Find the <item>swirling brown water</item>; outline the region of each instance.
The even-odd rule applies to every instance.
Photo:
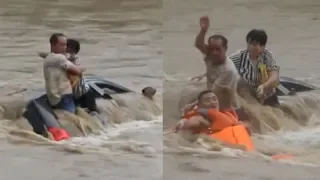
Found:
[[[0,133],[2,138],[1,145],[1,152],[11,160],[4,161],[1,170],[2,177],[6,179],[19,179],[28,177],[34,179],[50,179],[54,178],[67,179],[76,179],[80,178],[89,179],[160,179],[162,172],[162,139],[161,135],[162,91],[162,53],[159,41],[161,37],[159,31],[161,26],[160,15],[161,2],[154,0],[148,1],[144,0],[130,1],[126,0],[114,1],[103,1],[99,0],[89,1],[82,0],[76,1],[47,1],[33,0],[29,1],[15,0],[11,1],[0,0],[0,18],[1,25],[0,38],[0,60],[2,65],[0,69],[1,119]],[[136,91],[139,94],[114,95],[115,102],[99,100],[98,104],[103,113],[109,117],[110,123],[108,130],[97,135],[90,132],[102,130],[94,124],[92,120],[69,115],[64,113],[59,113],[62,117],[62,122],[74,136],[81,136],[59,144],[51,142],[31,134],[30,126],[21,117],[21,113],[27,99],[31,99],[30,92],[43,90],[42,61],[36,54],[40,51],[49,51],[48,38],[52,32],[62,32],[71,37],[79,39],[82,45],[80,56],[83,66],[87,69],[86,73],[98,75]],[[152,102],[144,98],[139,93],[144,86],[154,86],[158,91],[156,100]],[[27,89],[26,93],[9,94],[23,89]],[[139,170],[145,168],[148,174]],[[26,144],[18,146],[11,143]],[[80,154],[71,156],[67,153]],[[47,145],[41,148],[40,144]],[[15,173],[18,168],[20,173]]]
[[[318,21],[319,1],[305,1],[285,0],[281,1],[265,0],[254,1],[250,0],[242,0],[222,1],[218,0],[178,1],[164,1],[164,28],[163,32],[164,42],[164,69],[165,75],[164,90],[164,126],[170,127],[178,120],[179,108],[190,100],[192,94],[200,91],[204,84],[192,83],[188,80],[192,76],[203,73],[205,69],[201,54],[193,46],[195,37],[199,30],[199,17],[207,14],[211,21],[210,34],[221,33],[229,39],[228,55],[239,49],[245,48],[245,35],[252,28],[262,28],[266,30],[269,36],[268,47],[275,55],[277,62],[281,67],[281,75],[301,79],[315,85],[319,84],[319,55],[317,46],[319,39],[318,32],[320,28]],[[283,108],[287,114],[282,111],[242,102],[245,108],[254,120],[254,130],[260,134],[254,134],[253,139],[258,151],[266,154],[283,152],[297,155],[296,162],[318,163],[319,154],[317,149],[319,136],[317,131],[319,104],[319,92],[302,93],[297,96],[285,98]],[[315,179],[319,174],[316,170],[312,170],[301,167],[288,168],[282,165],[263,163],[258,160],[234,160],[222,156],[244,155],[236,151],[232,152],[226,151],[219,153],[205,151],[204,145],[191,144],[182,139],[178,134],[166,134],[164,138],[165,157],[164,162],[164,173],[166,178],[185,179],[261,179],[265,178],[276,179],[296,178],[301,179]],[[257,159],[266,159],[265,157],[255,154],[249,154]],[[203,156],[207,158],[194,157],[194,155]]]

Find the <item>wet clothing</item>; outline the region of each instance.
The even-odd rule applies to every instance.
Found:
[[[76,104],[77,105],[78,105],[83,108],[88,108],[90,112],[94,112],[94,111],[98,113],[99,113],[99,111],[97,107],[96,101],[95,99],[94,90],[90,88],[88,92],[83,95],[75,100]]]
[[[235,53],[235,54],[231,55],[230,59],[232,60],[235,65],[238,72],[239,72],[240,76],[247,84],[248,85],[251,92],[255,96],[256,96],[256,92],[259,85],[261,85],[261,74],[259,71],[259,66],[264,65],[265,65],[267,73],[268,72],[275,71],[279,71],[279,67],[274,59],[272,53],[268,50],[266,49],[259,55],[257,63],[254,64],[254,62],[250,60],[250,59],[249,53],[247,49],[241,51]],[[277,89],[273,88],[266,92],[266,99],[276,94],[276,90]]]
[[[46,94],[48,99],[48,101],[52,107],[55,107],[59,109],[65,110],[70,112],[74,112],[74,103],[71,99],[70,101],[70,96],[72,93],[72,87],[68,77],[67,69],[71,62],[67,60],[65,56],[61,54],[51,53],[47,55],[43,62],[43,68],[45,83]]]
[[[81,76],[80,79],[76,85],[73,89],[73,93],[76,103],[76,105],[80,105],[83,108],[88,108],[90,112],[92,112],[94,111],[99,113],[99,111],[97,107],[95,98],[94,93],[94,92],[86,82],[83,76]],[[71,61],[72,62],[76,65],[80,65],[80,60],[78,57],[74,57]]]
[[[223,88],[223,90],[219,92],[215,91],[213,92],[217,95],[220,105],[220,109],[229,108],[230,105],[224,105],[224,102],[232,102],[232,107],[236,109],[240,106],[240,105],[237,98],[237,87],[239,79],[240,78],[236,68],[233,63],[228,57],[225,62],[221,64],[215,64],[212,62],[210,57],[207,57],[203,60],[205,60],[206,68],[207,84],[207,88],[210,90],[215,90],[215,87]]]
[[[57,109],[61,109],[67,111],[71,113],[75,113],[76,109],[74,99],[72,94],[68,94],[70,95],[65,95],[61,97],[61,100],[57,103],[59,104],[54,105],[53,108]]]
[[[225,128],[236,125],[238,122],[238,118],[234,110],[233,109],[229,109],[224,111],[219,111],[213,108],[197,108],[185,114],[184,118],[187,120],[194,116],[199,115],[200,115],[207,120],[210,124],[210,126],[205,128],[201,128],[201,132],[197,131],[200,129],[195,129],[194,133],[198,133],[211,134],[222,130]]]
[[[85,83],[85,80],[83,76],[81,75],[80,79],[79,80],[75,86],[73,88],[73,93],[75,97],[76,98],[80,98],[80,97],[88,92],[90,88],[88,84]],[[71,60],[70,61],[74,63],[76,65],[80,65],[80,59],[77,57],[76,57]]]

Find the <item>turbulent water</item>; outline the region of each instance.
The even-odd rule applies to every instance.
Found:
[[[194,95],[204,87],[204,82],[198,83],[189,81],[190,77],[201,73],[205,70],[201,55],[193,46],[195,37],[199,29],[199,16],[208,15],[211,21],[210,33],[221,33],[229,39],[229,47],[228,54],[245,47],[245,35],[252,28],[264,28],[269,36],[268,47],[274,54],[281,69],[281,75],[295,78],[320,86],[318,43],[320,2],[309,0],[302,1],[294,0],[277,1],[273,0],[200,0],[196,1],[186,0],[121,0],[117,1],[105,0],[79,1],[0,0],[1,29],[0,34],[0,60],[2,64],[0,71],[0,129],[2,161],[0,171],[3,179],[19,179],[23,178],[42,179],[137,179],[141,180],[162,179],[279,179],[318,179],[319,171],[308,167],[319,165],[320,156],[319,145],[320,103],[319,92],[302,93],[296,96],[283,98],[282,110],[263,107],[242,99],[242,104],[253,120],[253,139],[258,153],[246,153],[221,147],[214,143],[203,140],[193,144],[187,141],[179,134],[170,133],[170,128],[179,120],[179,108],[191,100]],[[79,117],[58,111],[63,126],[74,136],[69,140],[57,143],[34,135],[25,119],[21,117],[26,102],[36,92],[43,90],[42,62],[36,52],[49,51],[48,37],[54,32],[62,32],[71,37],[79,39],[82,45],[80,57],[87,74],[95,74],[132,89],[138,93],[113,96],[114,101],[98,100],[99,108],[109,120],[108,129],[102,129],[89,117],[80,111]],[[271,161],[267,155],[276,153],[294,154],[296,159],[284,163],[305,166],[286,166]],[[153,86],[158,90],[155,100],[151,101],[139,95],[142,87]],[[162,117],[162,103],[164,108]]]
[[[316,85],[320,84],[318,43],[319,39],[319,9],[320,2],[309,0],[304,1],[292,0],[275,1],[271,0],[232,0],[228,1],[214,0],[201,0],[197,1],[185,0],[178,0],[172,1],[164,0],[163,9],[165,17],[163,23],[164,70],[165,74],[164,91],[164,124],[166,132],[164,136],[164,175],[165,179],[247,179],[285,179],[289,178],[306,179],[316,179],[319,174],[316,170],[306,172],[305,168],[300,167],[289,170],[284,166],[259,163],[259,159],[263,161],[271,161],[267,155],[281,153],[292,154],[296,156],[293,162],[289,160],[285,163],[305,165],[319,165],[319,146],[320,132],[318,127],[320,120],[319,112],[320,92],[303,93],[296,96],[283,98],[282,110],[263,107],[248,101],[242,100],[242,104],[253,120],[253,139],[258,153],[245,153],[234,150],[224,149],[217,145],[204,140],[193,143],[188,142],[182,137],[189,138],[188,133],[184,136],[171,133],[169,129],[179,120],[179,108],[190,101],[194,95],[205,87],[205,82],[196,83],[190,81],[191,76],[200,75],[206,70],[200,52],[194,48],[195,37],[199,31],[199,17],[209,15],[211,25],[208,36],[214,33],[225,35],[229,40],[228,55],[246,47],[245,37],[248,31],[253,28],[264,28],[269,36],[267,47],[274,53],[277,62],[280,66],[280,74],[302,80]],[[251,156],[255,161],[241,159],[233,161],[233,157]],[[206,149],[213,149],[218,151],[210,151]]]
[[[1,137],[1,152],[11,160],[3,161],[2,178],[7,179],[19,179],[28,177],[34,179],[76,179],[80,178],[85,179],[161,179],[162,175],[162,62],[160,40],[161,19],[160,15],[161,1],[153,0],[86,1],[47,1],[33,0],[29,1],[15,0],[11,1],[1,0],[0,17],[1,28],[0,35],[0,60],[2,65],[0,69],[1,119],[0,133]],[[114,101],[98,100],[99,108],[109,120],[108,129],[102,129],[91,119],[85,116],[76,116],[61,112],[57,112],[61,118],[61,122],[73,136],[70,140],[56,143],[34,135],[25,119],[20,117],[26,102],[34,92],[39,92],[43,89],[42,60],[37,56],[37,52],[49,52],[49,36],[54,32],[63,32],[69,37],[79,39],[81,43],[81,51],[79,55],[87,74],[95,74],[134,90],[137,94],[114,95]],[[141,96],[141,89],[146,86],[154,86],[157,90],[157,96],[153,102]],[[14,172],[18,169],[19,173]]]

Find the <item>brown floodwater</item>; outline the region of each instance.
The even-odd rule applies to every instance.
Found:
[[[50,1],[33,0],[29,1],[15,0],[0,0],[0,42],[0,60],[1,64],[0,73],[1,139],[1,151],[4,157],[9,159],[1,162],[1,173],[3,179],[80,179],[162,179],[162,120],[161,116],[162,72],[162,52],[160,44],[161,14],[162,2],[155,0],[139,0],[133,1],[125,0],[113,1],[109,0]],[[80,40],[81,46],[81,51],[79,55],[86,70],[85,74],[94,74],[132,89],[138,93],[114,97],[118,106],[112,102],[99,100],[98,105],[114,125],[98,135],[89,134],[85,137],[74,137],[68,141],[57,144],[32,136],[27,136],[21,132],[30,134],[31,130],[25,119],[21,118],[21,112],[26,100],[32,98],[29,92],[39,92],[43,89],[42,60],[38,57],[37,52],[49,52],[49,36],[55,32],[61,32],[70,37]],[[158,100],[151,102],[144,99],[139,94],[144,86],[152,86],[157,88]],[[26,88],[28,93],[20,93],[8,96],[12,93]],[[8,127],[16,124],[20,126],[14,126],[15,133]],[[76,134],[79,129],[73,128]],[[45,146],[38,145],[42,142]]]

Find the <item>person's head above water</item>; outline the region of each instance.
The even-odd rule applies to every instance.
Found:
[[[152,100],[153,100],[153,96],[155,95],[156,91],[156,89],[152,87],[146,87],[142,89],[142,95]]]
[[[217,96],[213,93],[214,92],[210,90],[207,90],[200,92],[198,96],[198,107],[201,108],[214,108],[219,109],[219,104]]]
[[[67,39],[65,35],[61,33],[55,33],[51,35],[49,42],[50,42],[51,50],[52,53],[63,54],[66,52]]]
[[[228,42],[227,38],[222,35],[214,35],[208,38],[208,47],[207,51],[209,56],[212,56],[214,61],[218,63],[221,62],[223,62],[226,58],[226,52],[228,48]]]
[[[68,38],[67,41],[67,53],[69,53],[73,55],[75,55],[79,53],[80,49],[80,44],[78,40],[70,38]]]
[[[266,45],[267,41],[267,35],[265,31],[261,29],[254,29],[250,31],[249,31],[246,37],[247,47],[247,48],[249,52],[252,56],[258,56],[264,49]]]

